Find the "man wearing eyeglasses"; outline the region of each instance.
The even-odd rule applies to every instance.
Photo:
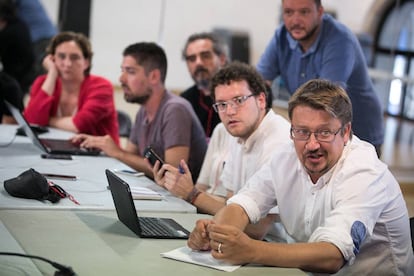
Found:
[[[291,123],[291,138],[293,142],[285,147],[274,149],[272,160],[253,176],[248,181],[244,188],[227,201],[227,205],[218,212],[212,220],[198,220],[188,242],[188,246],[196,250],[211,250],[212,256],[217,259],[236,264],[254,263],[272,266],[297,268],[314,273],[329,273],[337,275],[414,275],[414,262],[407,208],[398,183],[385,164],[379,160],[373,147],[352,134],[351,126],[352,116],[352,107],[350,99],[342,87],[325,80],[311,80],[300,87],[289,101],[288,112]],[[248,223],[255,223],[275,205],[279,207],[280,219],[286,230],[294,241],[292,244],[269,243],[249,238],[243,231]]]
[[[207,138],[210,138],[215,127],[220,121],[219,117],[214,111],[212,107],[213,102],[210,95],[209,85],[214,74],[223,66],[227,63],[227,56],[223,46],[216,36],[212,33],[202,32],[204,33],[195,33],[188,38],[182,54],[183,58],[186,62],[188,70],[195,84],[183,92],[182,92],[181,96],[188,100],[191,104],[203,127]]]
[[[211,94],[214,101],[213,108],[218,114],[228,133],[232,136],[228,143],[228,155],[220,179],[221,183],[227,190],[227,196],[223,198],[212,195],[199,189],[198,185],[194,186],[192,181],[191,174],[185,162],[181,161],[180,165],[184,170],[180,172],[176,167],[166,164],[159,171],[159,165],[154,166],[153,171],[156,182],[169,190],[173,194],[186,200],[198,208],[199,212],[214,214],[225,205],[226,200],[243,187],[247,180],[267,162],[269,161],[273,151],[278,147],[283,146],[289,139],[289,122],[281,116],[276,114],[271,108],[271,102],[268,97],[268,91],[262,78],[253,67],[239,62],[233,62],[221,69],[213,78],[211,82]],[[257,238],[262,238],[267,229],[250,226],[248,233]],[[276,215],[270,215],[264,219],[271,221],[276,219]],[[259,233],[253,230],[260,229]],[[276,232],[278,239],[280,234]]]

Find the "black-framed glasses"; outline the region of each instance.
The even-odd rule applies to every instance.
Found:
[[[227,101],[219,102],[215,103],[212,105],[215,111],[218,112],[225,112],[227,109],[229,105],[236,110],[246,102],[250,97],[254,96],[253,94],[249,94],[251,95],[239,96]]]
[[[291,126],[290,132],[292,139],[300,141],[308,141],[312,133],[314,134],[316,140],[320,142],[332,142],[335,138],[338,133],[343,129],[343,126],[338,129],[339,130],[334,131],[328,130],[318,130],[314,132],[312,132],[306,129],[299,129],[292,127]]]

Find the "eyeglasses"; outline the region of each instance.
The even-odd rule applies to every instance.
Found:
[[[312,132],[306,129],[298,129],[291,127],[290,132],[292,139],[300,141],[307,141],[310,137],[312,133],[314,134],[316,140],[320,142],[332,142],[335,138],[338,133],[344,128],[342,127],[340,128],[336,131],[324,130],[320,130],[313,132]]]
[[[249,94],[251,95],[239,96],[227,101],[219,102],[215,103],[212,105],[215,111],[218,112],[225,112],[227,109],[229,105],[236,110],[246,102],[250,97],[254,96],[253,94]]]

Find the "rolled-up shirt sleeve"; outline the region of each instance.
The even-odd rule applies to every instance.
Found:
[[[271,178],[272,176],[271,171],[270,162],[268,162],[257,172],[249,179],[244,187],[235,195],[228,200],[226,204],[234,203],[240,205],[244,209],[248,216],[251,223],[255,223],[268,214],[270,210],[276,206],[276,199],[274,187],[272,184],[273,182]]]
[[[227,204],[237,204],[241,206],[245,211],[248,217],[249,217],[250,223],[255,223],[259,221],[261,217],[261,214],[257,204],[250,196],[242,194],[236,194],[236,195],[230,198],[227,202]]]

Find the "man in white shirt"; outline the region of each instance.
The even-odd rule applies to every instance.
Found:
[[[265,164],[270,161],[272,151],[289,140],[289,122],[281,116],[274,113],[264,81],[253,67],[239,62],[233,62],[221,69],[213,78],[211,84],[211,94],[215,103],[213,105],[230,137],[226,137],[228,152],[220,179],[227,192],[226,196],[221,198],[215,197],[201,189],[199,182],[195,187],[191,179],[191,174],[183,160],[181,164],[184,174],[176,168],[167,164],[158,171],[158,165],[154,166],[155,180],[175,195],[184,199],[196,206],[200,212],[214,214],[221,208],[225,206],[225,201],[241,188],[251,176]],[[255,237],[260,238],[266,231],[258,233]],[[268,216],[269,221],[277,218],[274,216]],[[232,185],[234,179],[237,179],[237,186]]]
[[[242,190],[228,201],[227,206],[219,211],[212,220],[199,220],[188,241],[188,245],[193,249],[204,250],[210,249],[214,258],[232,263],[242,264],[251,262],[272,266],[293,267],[316,273],[336,273],[342,275],[414,275],[414,263],[407,208],[398,183],[384,164],[378,159],[374,147],[352,135],[351,125],[352,117],[352,104],[346,93],[340,86],[324,80],[311,80],[300,87],[290,100],[288,110],[291,121],[291,137],[294,143],[275,149],[272,161],[253,176]],[[276,204],[279,208],[280,220],[295,243],[289,244],[270,243],[251,239],[243,231],[246,225],[256,222],[268,212]]]
[[[197,189],[204,191],[216,197],[216,199],[221,200],[227,196],[227,189],[222,185],[221,176],[228,158],[229,146],[234,137],[226,130],[226,129],[223,123],[219,123],[214,129],[212,133],[202,165],[196,184]],[[187,183],[191,189],[193,188],[192,183]]]

